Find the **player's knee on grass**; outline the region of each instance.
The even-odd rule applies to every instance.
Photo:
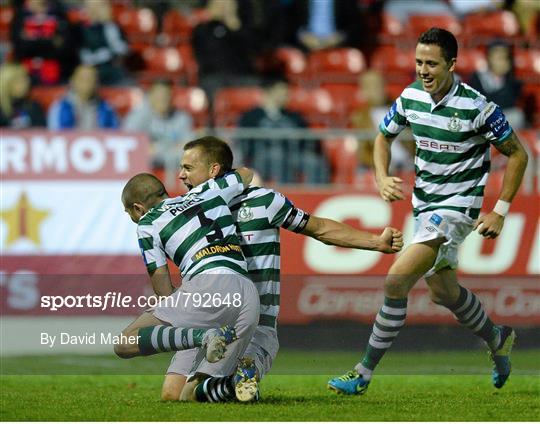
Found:
[[[180,400],[183,401],[189,401],[193,402],[197,400],[196,397],[195,390],[199,383],[201,383],[203,380],[199,378],[194,379],[196,380],[188,381],[186,382],[183,387],[180,396]]]
[[[166,401],[179,401],[181,393],[186,381],[186,376],[175,374],[167,374],[165,378],[162,388],[161,396],[161,400]]]

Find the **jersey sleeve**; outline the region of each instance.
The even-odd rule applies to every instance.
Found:
[[[478,132],[484,136],[487,141],[496,146],[504,142],[509,138],[513,131],[502,110],[498,105],[492,102],[484,102],[483,104],[479,104],[480,113],[473,122],[474,127]]]
[[[404,109],[402,103],[400,96],[393,104],[379,125],[379,130],[387,137],[393,138],[399,134],[407,125],[407,121]]]
[[[152,272],[157,268],[167,264],[166,255],[160,241],[159,237],[154,237],[153,232],[153,225],[139,225],[137,228],[139,248],[140,247],[143,259],[148,272]]]
[[[306,225],[309,219],[309,214],[294,206],[292,202],[281,193],[272,191],[274,198],[267,208],[268,220],[272,226],[279,227],[298,233],[302,232]]]
[[[227,174],[220,178],[212,179],[207,182],[209,189],[219,190],[219,195],[224,199],[227,204],[230,204],[235,197],[239,195],[244,191],[245,187],[243,183],[242,179],[239,174],[235,172],[230,172],[232,173]]]

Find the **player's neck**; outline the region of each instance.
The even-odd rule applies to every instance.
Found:
[[[442,89],[435,93],[431,96],[435,104],[439,103],[450,91],[452,89],[454,82],[454,77],[453,73],[450,73]]]

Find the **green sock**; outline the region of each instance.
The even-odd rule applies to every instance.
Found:
[[[161,325],[139,328],[138,335],[138,342],[139,350],[142,355],[150,355],[162,352],[176,351],[188,349],[196,347],[201,347],[203,338],[207,330],[205,329],[183,328]]]

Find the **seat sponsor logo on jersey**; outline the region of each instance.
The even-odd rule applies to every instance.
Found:
[[[237,220],[240,222],[246,222],[252,220],[254,216],[252,209],[248,205],[244,204],[243,204],[241,208],[239,210]]]
[[[460,146],[449,144],[440,143],[435,141],[421,140],[418,141],[420,147],[436,150],[454,152],[459,152],[463,150]]]

